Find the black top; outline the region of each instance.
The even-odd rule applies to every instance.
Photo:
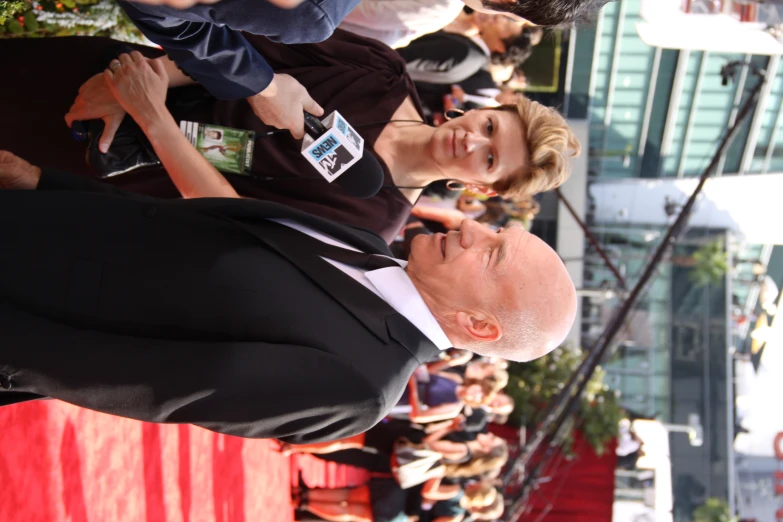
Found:
[[[59,168],[91,176],[84,160],[84,144],[73,140],[63,120],[82,83],[106,67],[112,56],[121,51],[118,42],[106,38],[69,37],[53,39],[0,39],[0,68],[17,71],[14,82],[0,82],[0,97],[15,101],[4,109],[3,124],[0,128],[0,141],[4,148],[43,167]],[[199,86],[169,90],[167,102],[177,120],[188,120],[258,131],[252,171],[260,175],[287,179],[266,182],[243,176],[225,175],[239,194],[246,197],[273,201],[342,223],[365,228],[379,234],[389,244],[405,224],[413,206],[395,187],[385,187],[374,197],[364,200],[349,197],[339,185],[327,183],[301,155],[301,143],[286,133],[267,137],[260,136],[271,129],[256,117],[245,100],[217,101]],[[383,125],[360,126],[389,120],[408,96],[422,115],[413,83],[405,71],[405,62],[392,50],[379,42],[337,29],[331,38],[318,44],[281,45],[259,36],[245,35],[277,72],[289,74],[298,80],[324,109],[326,115],[337,109],[364,137],[367,150],[371,149],[383,129]],[[137,171],[111,178],[110,183],[138,193],[167,198],[178,198],[179,194],[163,168]],[[159,56],[160,50],[141,46],[131,46],[147,56]],[[42,56],[47,56],[47,70],[27,66]],[[386,185],[393,184],[388,168],[382,163]],[[57,78],[58,89],[51,89],[51,78]],[[46,154],[40,154],[43,142],[47,145]]]
[[[460,431],[455,431],[448,434],[445,438],[457,442],[467,442],[475,440],[479,434],[485,432],[489,419],[489,414],[482,408],[471,408],[471,414],[466,416],[466,421],[464,429]]]

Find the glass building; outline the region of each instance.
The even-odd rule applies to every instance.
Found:
[[[759,100],[719,164],[716,176],[783,172],[783,132],[779,132],[783,110],[783,66],[779,66],[780,56],[653,47],[643,42],[638,27],[642,22],[643,0],[619,0],[608,4],[596,26],[574,29],[564,39],[560,98],[540,100],[558,105],[569,120],[585,120],[589,123],[588,164],[589,185],[625,178],[638,181],[699,176],[710,161],[726,129],[736,121],[738,110],[760,80],[753,67],[765,69],[769,79],[761,90]],[[617,339],[613,357],[605,365],[611,386],[621,390],[623,405],[634,415],[657,418],[665,423],[685,424],[690,414],[699,414],[704,430],[704,444],[693,448],[686,436],[674,432],[670,436],[674,497],[673,520],[690,520],[692,511],[710,497],[721,497],[736,506],[734,455],[733,356],[746,348],[750,319],[757,308],[760,287],[759,266],[766,272],[774,249],[771,245],[743,243],[739,236],[724,229],[691,227],[670,257],[660,265]],[[630,289],[638,279],[666,230],[665,225],[616,219],[597,221],[591,211],[603,202],[589,199],[586,220]],[[583,302],[582,345],[590,348],[621,301],[592,296]],[[584,287],[610,289],[623,298],[621,286],[592,247],[586,246]],[[724,277],[698,285],[700,267],[693,254],[715,242],[722,245],[728,269]],[[730,82],[721,73],[726,63],[740,61]],[[709,2],[710,8],[725,9],[725,2]],[[686,4],[692,9],[701,8],[695,0]],[[675,203],[671,216],[679,211]]]

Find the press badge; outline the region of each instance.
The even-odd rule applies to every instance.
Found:
[[[180,129],[194,147],[205,158],[217,169],[221,172],[248,175],[251,170],[255,137],[255,131],[230,128],[214,125],[185,121],[181,121]]]

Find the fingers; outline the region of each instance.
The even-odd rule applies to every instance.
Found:
[[[65,121],[68,127],[71,127],[74,121],[87,120],[98,118],[103,116],[100,111],[96,109],[94,105],[87,103],[82,97],[77,97],[77,98],[69,109],[68,113],[65,116]]]
[[[139,64],[146,61],[146,58],[138,51],[132,51],[130,54],[131,61],[134,63]]]
[[[96,78],[100,78],[101,76],[100,74],[96,74],[87,81],[80,86],[78,93],[80,94],[90,87],[93,84],[97,81]],[[101,77],[101,81],[103,81],[102,79]]]
[[[104,74],[104,77],[109,85],[111,85],[114,79],[114,74],[110,69],[106,69],[103,74]]]
[[[302,101],[302,105],[304,110],[315,116],[320,117],[324,115],[324,109],[317,103],[308,95],[306,94]]]
[[[102,153],[106,153],[109,149],[119,127],[123,119],[124,115],[115,114],[103,118],[105,125],[99,143],[99,149]]]
[[[119,56],[118,59],[122,67],[123,66],[127,66],[132,65],[133,61],[130,55],[124,53]]]
[[[150,66],[153,70],[161,79],[168,80],[168,76],[164,65],[161,60],[149,60],[148,62]]]
[[[301,111],[298,116],[294,116],[295,119],[287,126],[290,132],[295,139],[301,139],[305,136],[304,125],[304,115]]]
[[[9,151],[0,150],[0,164],[6,164],[14,162],[21,160],[17,156]]]

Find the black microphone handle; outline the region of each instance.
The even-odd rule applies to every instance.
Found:
[[[304,111],[304,124],[306,133],[312,138],[316,139],[324,134],[328,130],[319,119],[306,111]]]

